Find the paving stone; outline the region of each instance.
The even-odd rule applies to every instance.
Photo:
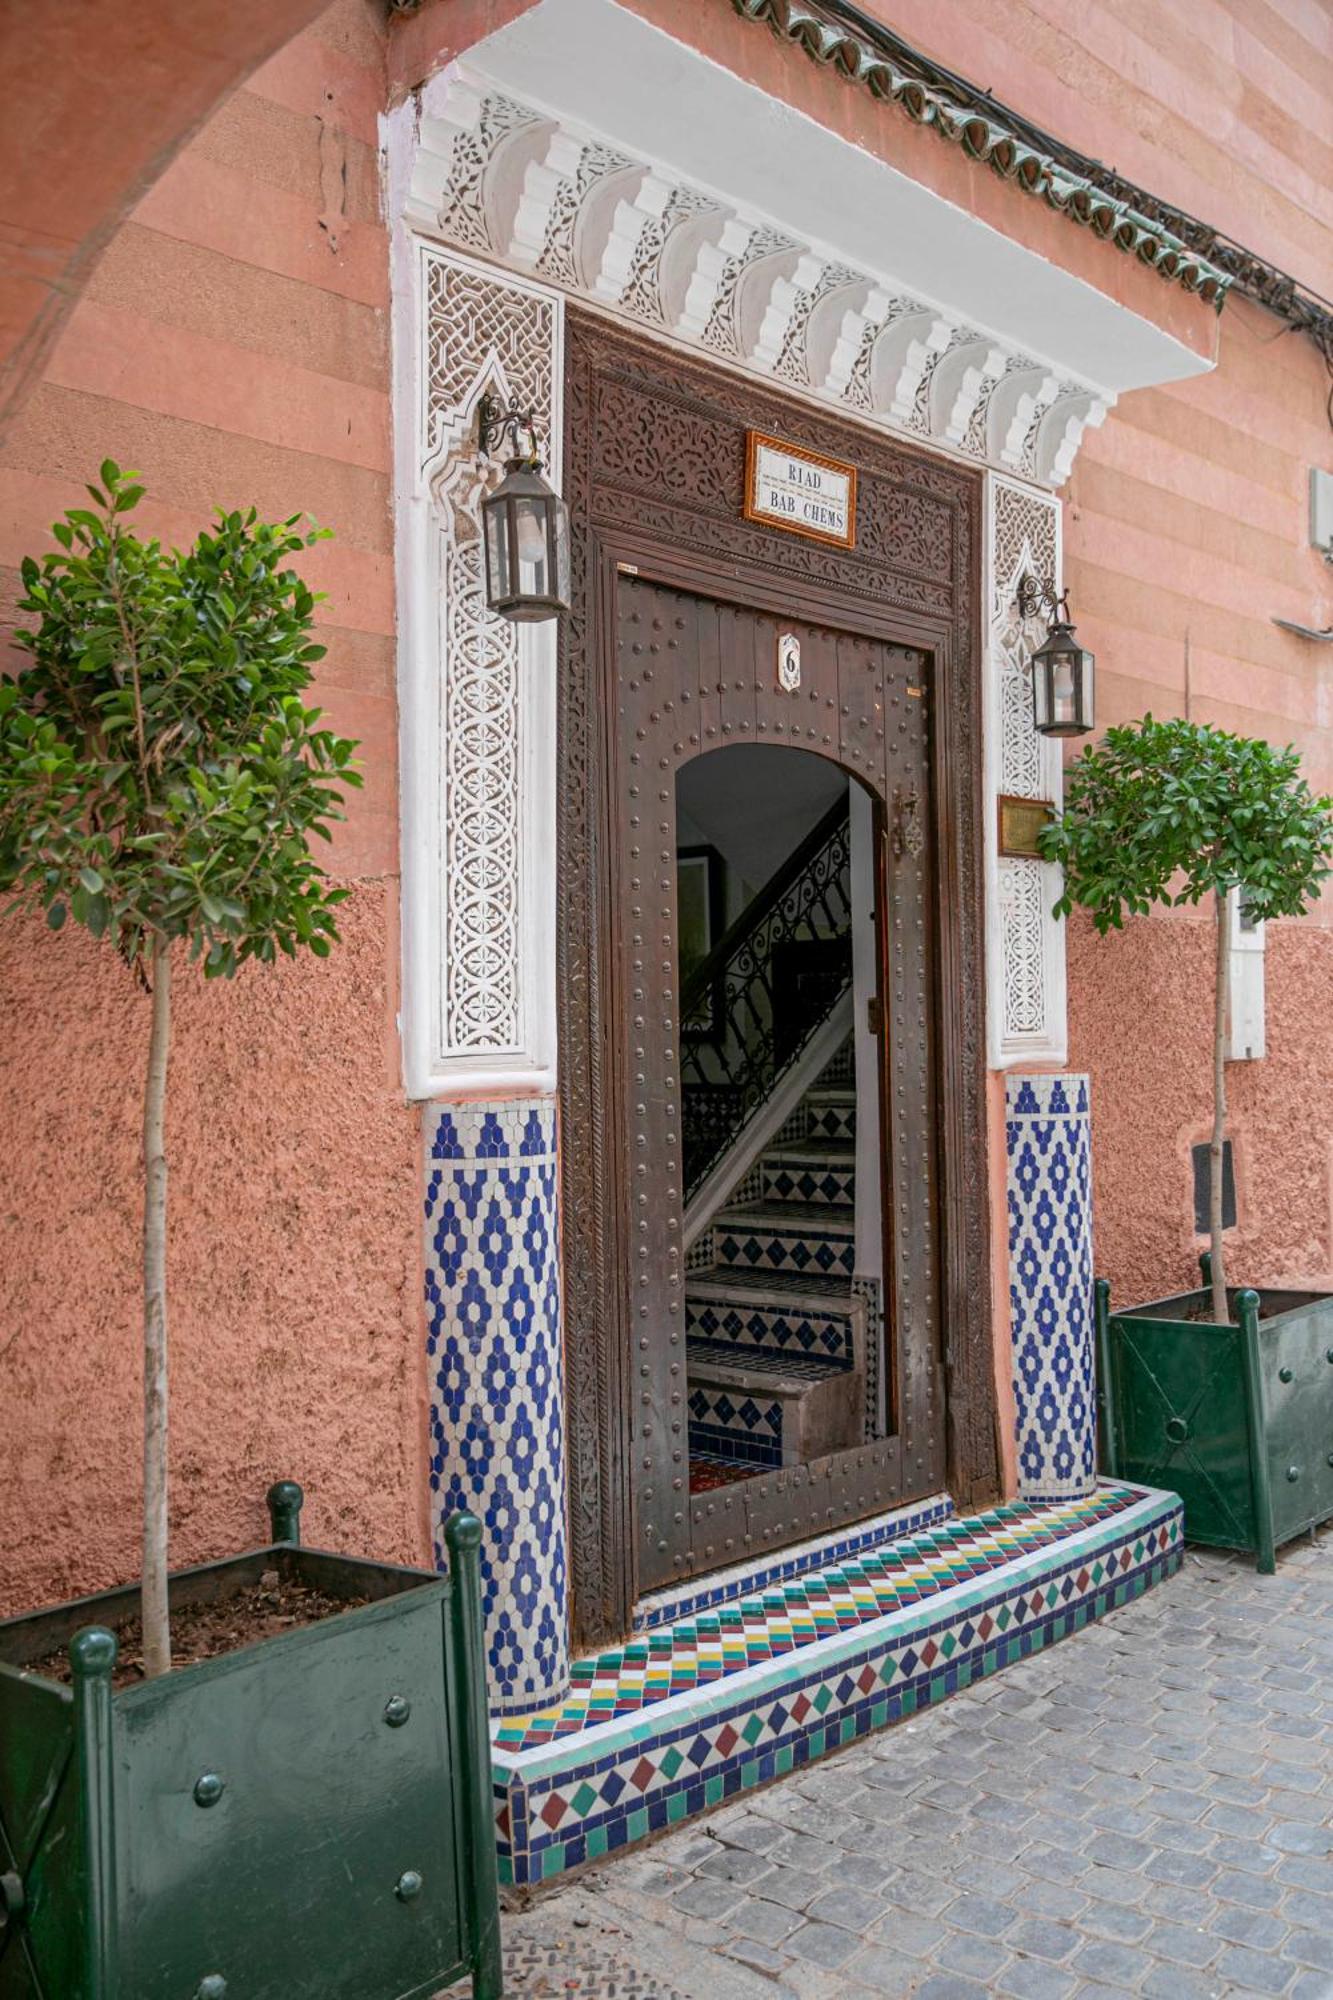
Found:
[[[1222,1942],[1217,1936],[1198,1928],[1176,1923],[1162,1922],[1153,1924],[1143,1941],[1143,1948],[1159,1958],[1198,1969],[1208,1965],[1222,1948]]]
[[[762,1886],[764,1898],[777,1902],[792,1910],[803,1911],[810,1902],[828,1889],[828,1878],[810,1871],[778,1865],[765,1877]]]
[[[1103,1940],[1093,1940],[1083,1945],[1072,1962],[1072,1969],[1085,1979],[1125,1988],[1135,1986],[1152,1968],[1152,1960],[1143,1950],[1124,1944]]]
[[[1143,1871],[1150,1880],[1199,1889],[1212,1881],[1219,1872],[1216,1864],[1205,1857],[1186,1853],[1176,1853],[1169,1850],[1156,1850]]]
[[[1210,1893],[1218,1899],[1262,1910],[1273,1910],[1281,1900],[1282,1886],[1279,1882],[1261,1879],[1255,1876],[1235,1871],[1223,1871],[1210,1886]]]
[[[881,1917],[874,1930],[874,1941],[880,1942],[897,1953],[919,1959],[927,1959],[949,1933],[944,1920],[917,1916],[895,1910]]]
[[[1016,1920],[1016,1910],[992,1898],[964,1892],[948,1908],[949,1925],[988,1937],[1000,1937]]]
[[[777,1978],[785,1971],[789,1963],[787,1959],[767,1945],[744,1937],[740,1937],[725,1943],[718,1948],[723,1954],[771,1978]]]
[[[908,1869],[896,1876],[885,1886],[884,1895],[887,1902],[922,1915],[936,1915],[955,1901],[958,1892],[953,1882],[941,1882]]]
[[[806,1922],[785,1941],[785,1949],[812,1964],[831,1970],[838,1968],[858,1949],[860,1940],[850,1932],[835,1925]]]
[[[1323,1973],[1305,1972],[1298,1976],[1297,1980],[1289,1990],[1290,2000],[1333,2000],[1333,1979]]]
[[[803,1920],[801,1914],[777,1903],[745,1896],[725,1917],[726,1926],[751,1939],[772,1946],[780,1944]]]
[[[916,1990],[915,2000],[987,2000],[988,1988],[976,1981],[946,1973],[929,1976]]]
[[[1037,1918],[1024,1918],[1005,1936],[1006,1947],[1015,1952],[1057,1961],[1068,1958],[1080,1942],[1078,1931],[1065,1924]]]
[[[1290,1961],[1241,1946],[1229,1946],[1217,1962],[1215,1970],[1221,1978],[1243,1989],[1260,1994],[1281,1995],[1293,1980],[1295,1969]]]
[[[956,1933],[945,1940],[935,1954],[937,1964],[949,1972],[984,1981],[990,1988],[1010,1959],[1007,1945],[991,1938],[965,1933]]]
[[[739,1900],[743,1892],[738,1884],[708,1880],[693,1880],[673,1896],[674,1906],[690,1915],[711,1918],[720,1917]]]
[[[883,1915],[883,1902],[868,1892],[854,1888],[833,1887],[827,1890],[810,1905],[807,1914],[812,1921],[837,1925],[861,1935]]]
[[[1145,1910],[1106,1903],[1091,1903],[1079,1917],[1079,1929],[1092,1936],[1105,1938],[1116,1942],[1137,1943],[1151,1927],[1151,1918]]]
[[[1058,1920],[1071,1920],[1089,1907],[1089,1899],[1073,1888],[1057,1883],[1031,1878],[1014,1900],[1015,1906],[1025,1914]]]
[[[1014,1996],[1014,2000],[1064,2000],[1075,1991],[1078,1982],[1073,1974],[1048,1962],[1018,1958],[1001,1974],[995,1984],[995,1991],[1005,1995]]]
[[[1303,1965],[1333,1973],[1333,1932],[1316,1932],[1300,1930],[1289,1934],[1282,1947],[1283,1953]]]
[[[1132,1905],[1141,1901],[1146,1893],[1147,1883],[1144,1878],[1112,1867],[1093,1865],[1079,1879],[1081,1889],[1097,1899],[1124,1905]]]
[[[917,1992],[926,1972],[920,1960],[906,1957],[884,1945],[870,1945],[846,1963],[845,1973],[848,1980],[855,1980],[874,1991],[898,2000],[898,1996],[910,1996]]]
[[[772,1863],[768,1859],[744,1849],[720,1848],[700,1864],[699,1873],[721,1881],[736,1883],[744,1887],[755,1883],[771,1870]]]

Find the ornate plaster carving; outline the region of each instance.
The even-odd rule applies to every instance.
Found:
[[[1114,398],[1090,382],[1070,379],[979,325],[961,323],[935,302],[910,293],[887,272],[858,270],[764,216],[754,215],[585,129],[507,94],[479,73],[456,67],[429,86],[406,198],[408,220],[466,250],[527,270],[637,326],[651,328],[840,410],[1054,488],[1067,478],[1085,429],[1102,421]]]

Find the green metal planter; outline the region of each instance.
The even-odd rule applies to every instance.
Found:
[[[297,1533],[301,1488],[285,1481],[269,1491],[274,1544],[231,1560],[180,1572],[171,1579],[172,1608],[224,1599],[274,1569],[334,1597],[371,1601],[224,1656],[112,1691],[116,1643],[107,1626],[137,1611],[138,1589],[111,1591],[0,1624],[0,2000],[413,2000],[472,1972],[476,2000],[498,2000],[501,1991],[498,1900],[479,1592],[479,1523],[460,1513],[449,1522],[450,1577],[300,1548]],[[68,1645],[72,1688],[22,1669]]]
[[[1311,1292],[1231,1290],[1227,1296],[1238,1323],[1225,1326],[1188,1317],[1211,1306],[1209,1260],[1203,1257],[1203,1289],[1113,1313],[1107,1280],[1095,1283],[1102,1469],[1110,1476],[1173,1490],[1184,1499],[1187,1538],[1198,1544],[1256,1552],[1261,1573],[1275,1570],[1275,1548],[1333,1515],[1333,1296]]]

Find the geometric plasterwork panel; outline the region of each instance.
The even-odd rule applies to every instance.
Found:
[[[601,311],[882,427],[1050,487],[1066,479],[1084,431],[1102,421],[1115,397],[1091,382],[1060,374],[1010,341],[913,293],[887,271],[853,267],[773,216],[686,181],[679,173],[551,110],[525,103],[475,66],[455,64],[424,85],[416,118],[395,128],[409,156],[393,182],[396,215],[438,240],[586,299]]]
[[[1043,581],[1060,578],[1060,503],[1053,496],[992,474],[987,479],[986,511],[988,639],[986,664],[987,782],[990,796],[988,878],[989,1055],[993,1068],[1039,1057],[1065,1059],[1065,927],[1050,913],[1059,891],[1058,870],[1036,859],[998,854],[998,796],[1003,794],[1060,803],[1061,790],[1060,744],[1040,736],[1033,727],[1030,661],[1047,630],[1043,618],[1020,619],[1016,602],[1019,583],[1026,574]]]
[[[416,1097],[448,1096],[455,1087],[548,1089],[553,1085],[554,885],[551,861],[554,749],[551,736],[555,640],[551,628],[516,625],[486,611],[480,503],[503,471],[477,449],[477,408],[484,394],[533,413],[551,480],[559,486],[562,302],[558,295],[401,232],[395,246],[399,443],[400,601],[404,799],[404,1032],[409,1092]],[[486,120],[452,199],[456,228],[472,243],[484,236],[484,137],[523,128],[517,116]]]
[[[435,1044],[442,1062],[461,1056],[515,1054],[522,1046],[522,732],[519,627],[486,611],[479,505],[499,469],[479,463],[475,445],[475,408],[486,391],[533,409],[541,436],[551,436],[555,303],[432,254],[426,258],[426,402],[422,455],[429,464],[439,543],[440,606],[439,819],[441,846],[437,887],[443,966]]]

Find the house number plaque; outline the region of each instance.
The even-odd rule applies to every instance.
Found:
[[[998,799],[998,851],[1002,856],[1032,858],[1040,858],[1039,839],[1042,829],[1054,819],[1054,806],[1048,801],[1001,794]]]
[[[797,692],[801,683],[801,652],[799,638],[795,634],[787,632],[779,635],[777,642],[777,677],[779,687],[786,692]]]
[[[851,548],[855,541],[856,489],[857,476],[855,467],[789,444],[761,432],[748,431],[744,518],[759,521],[837,547]]]

